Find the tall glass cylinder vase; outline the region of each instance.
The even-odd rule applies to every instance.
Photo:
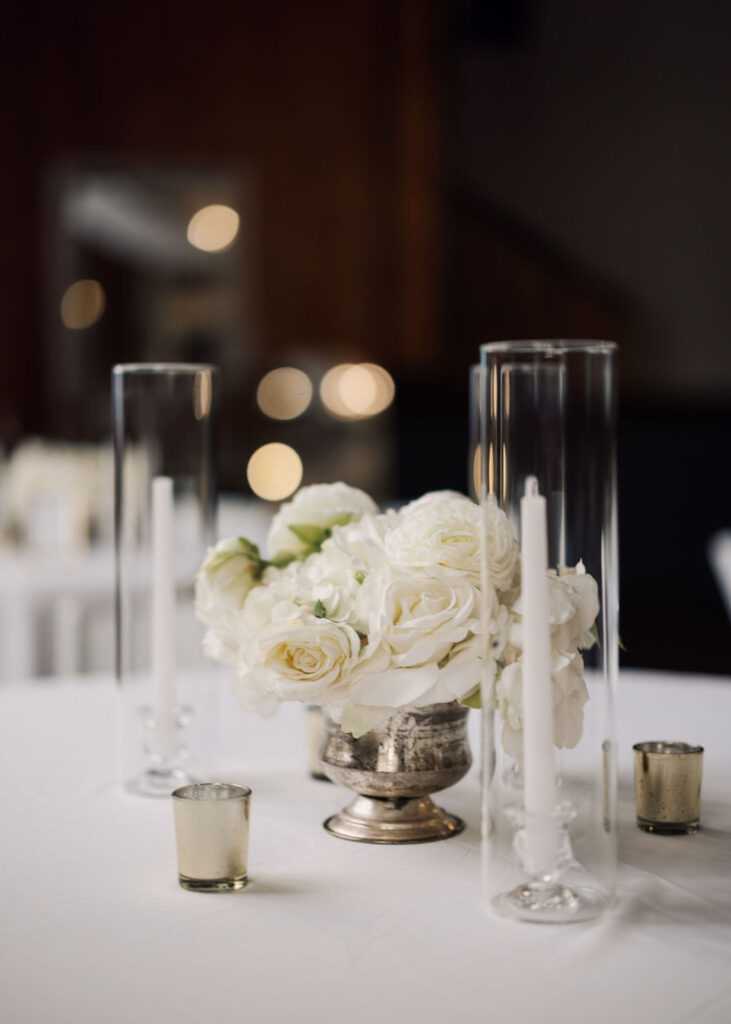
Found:
[[[125,787],[140,794],[168,796],[174,788],[209,773],[215,745],[216,695],[210,665],[202,655],[201,628],[194,615],[193,581],[208,547],[214,542],[217,496],[215,453],[219,372],[206,364],[118,364],[112,373],[115,468],[116,629],[116,674],[118,686],[118,760],[120,780]]]
[[[616,869],[616,753],[613,730],[613,709],[618,667],[618,572],[615,446],[616,422],[616,345],[591,341],[514,341],[482,345],[483,580],[486,639],[500,647],[492,672],[486,668],[482,685],[483,729],[483,884],[486,906],[499,914],[528,921],[567,922],[597,917],[612,903]],[[520,560],[507,584],[491,576],[489,552],[505,541],[503,512],[520,546]],[[513,610],[501,636],[489,616],[490,595],[501,585],[500,600]]]

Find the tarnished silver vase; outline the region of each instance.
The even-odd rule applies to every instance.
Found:
[[[454,702],[399,711],[386,722],[357,739],[342,730],[337,722],[327,715],[319,760],[328,779],[352,789],[357,795],[349,805],[326,821],[323,826],[332,834],[348,840],[384,844],[429,842],[454,836],[463,830],[465,822],[435,805],[428,795],[453,785],[467,773],[472,762],[467,733],[468,709]]]

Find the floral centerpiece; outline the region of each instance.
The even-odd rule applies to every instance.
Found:
[[[480,565],[481,510],[472,500],[449,490],[429,493],[398,510],[381,511],[367,494],[342,483],[305,487],[273,517],[265,555],[246,538],[228,538],[209,551],[196,582],[196,612],[208,628],[203,642],[208,655],[234,669],[234,687],[244,708],[270,715],[283,700],[320,705],[355,739],[379,727],[400,711],[456,702],[478,707],[483,660],[502,722],[502,741],[508,753],[520,760],[522,744],[520,550],[508,519],[491,498],[484,505],[485,566]],[[548,572],[551,631],[555,745],[573,748],[582,736],[583,706],[588,698],[580,651],[595,644],[594,622],[598,611],[597,582],[579,565]]]

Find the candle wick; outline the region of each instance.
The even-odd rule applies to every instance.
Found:
[[[526,477],[525,494],[528,497],[539,496],[538,482],[537,477],[533,476]]]

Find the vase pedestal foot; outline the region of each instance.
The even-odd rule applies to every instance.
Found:
[[[379,844],[399,844],[429,842],[447,838],[459,834],[465,826],[462,820],[436,806],[428,796],[409,798],[389,798],[358,795],[346,808],[324,821],[324,828],[333,835],[346,840]]]

